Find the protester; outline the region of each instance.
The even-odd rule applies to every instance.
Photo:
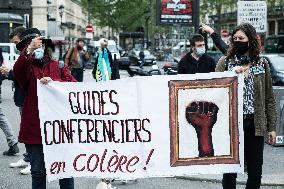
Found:
[[[0,107],[0,127],[3,131],[6,137],[6,138],[9,148],[8,150],[3,152],[3,155],[10,156],[17,155],[15,154],[19,153],[19,149],[17,145],[18,142],[14,136],[14,134],[10,123],[3,112],[1,106]],[[2,66],[3,59],[2,50],[0,47],[0,60]],[[5,79],[5,74],[4,76],[1,72],[0,77],[0,82],[2,85],[2,80]]]
[[[26,175],[30,174],[30,169],[31,167],[29,162],[30,162],[29,156],[27,152],[26,151],[23,155],[24,157],[25,158],[21,159],[14,163],[10,163],[9,165],[11,168],[26,167],[20,171],[20,173]],[[14,92],[14,102],[17,107],[19,107],[20,116],[22,113],[22,109],[24,101],[24,97],[25,95],[23,90],[16,81],[13,82]],[[20,42],[21,38],[21,36],[26,29],[22,26],[20,26],[13,29],[9,36],[10,40],[10,42],[16,44],[16,45]],[[7,67],[3,66],[0,69],[1,73],[4,75],[6,75],[9,80],[14,80],[13,75],[13,70]]]
[[[145,63],[145,57],[144,50],[142,47],[139,53],[139,56],[141,63],[139,66],[140,68],[144,68],[143,67]]]
[[[113,80],[118,79],[120,79],[118,64],[112,60],[112,56],[110,51],[109,51],[107,47],[108,45],[108,40],[104,38],[102,38],[101,40],[100,38],[100,43],[101,47],[99,48],[98,49],[98,53],[94,67],[93,72],[92,70],[93,77],[96,81],[96,82]],[[115,189],[110,185],[111,180],[103,179],[102,180],[96,187],[96,189]]]
[[[205,73],[214,72],[215,70],[215,62],[213,58],[206,54],[205,49],[205,44],[203,36],[199,34],[194,34],[190,41],[191,51],[192,52],[187,53],[180,61],[178,64],[178,74],[186,74]]]
[[[117,63],[113,61],[111,53],[107,47],[108,45],[108,40],[104,38],[102,38],[101,40],[100,38],[100,43],[101,47],[99,48],[98,49],[98,53],[94,67],[92,72],[93,76],[93,77],[97,82],[100,81],[106,81],[111,80],[120,79],[119,70],[118,64]]]
[[[246,189],[259,189],[261,184],[263,158],[264,138],[265,133],[268,132],[268,141],[271,145],[275,143],[276,134],[275,129],[276,115],[276,104],[273,92],[269,65],[265,58],[260,57],[260,51],[259,44],[256,37],[256,31],[254,27],[246,22],[240,25],[231,33],[230,44],[226,57],[222,57],[219,61],[216,70],[217,72],[230,71],[234,71],[237,73],[243,73],[245,77],[244,79],[243,110],[244,147],[245,160],[247,163],[247,173],[248,177],[246,185]],[[222,185],[224,189],[236,189],[236,183],[237,173],[227,173],[223,175]]]
[[[69,67],[71,71],[72,76],[79,82],[83,82],[83,77],[84,67],[86,62],[89,61],[89,55],[87,51],[83,49],[83,48],[85,44],[84,40],[82,38],[78,38],[76,42],[76,46],[69,49],[66,55],[65,60],[65,65],[66,63]]]
[[[52,43],[50,39],[44,39],[38,29],[34,28],[29,28],[23,34],[23,38],[17,45],[17,49],[23,49],[20,54],[20,55],[13,68],[14,78],[24,90],[26,94],[23,109],[20,129],[19,138],[19,142],[24,143],[30,156],[32,183],[32,189],[46,189],[46,173],[43,150],[40,127],[37,92],[37,80],[39,79],[42,84],[46,84],[52,80],[61,81],[76,81],[72,76],[66,64],[61,69],[59,62],[53,59],[52,58],[52,51],[51,49]],[[59,179],[60,189],[74,189],[74,179],[72,178]]]

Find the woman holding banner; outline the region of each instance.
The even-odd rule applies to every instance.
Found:
[[[26,149],[30,156],[31,171],[32,179],[32,189],[46,189],[46,172],[44,158],[42,141],[40,127],[37,92],[37,80],[40,80],[41,83],[46,84],[52,80],[61,81],[77,81],[72,77],[71,73],[66,65],[60,66],[59,62],[52,59],[52,41],[49,39],[44,39],[39,35],[41,35],[39,30],[35,28],[29,28],[23,34],[23,38],[17,45],[17,50],[22,50],[20,55],[13,68],[14,78],[24,90],[26,94],[22,113],[19,137],[19,142],[24,143],[26,147]],[[60,189],[74,189],[74,179],[72,178],[59,179]]]
[[[244,23],[240,25],[232,32],[230,40],[230,45],[226,56],[221,58],[218,63],[216,69],[217,72],[227,71],[225,70],[233,71],[244,74],[244,79],[243,110],[244,147],[245,160],[247,163],[247,171],[248,177],[246,187],[246,189],[259,189],[261,184],[263,158],[264,138],[265,133],[268,132],[268,139],[270,144],[274,144],[276,136],[275,130],[276,116],[276,104],[273,92],[269,65],[265,58],[260,57],[260,50],[255,28],[250,24]],[[224,189],[236,189],[236,183],[237,173],[227,173],[223,175],[222,185]]]

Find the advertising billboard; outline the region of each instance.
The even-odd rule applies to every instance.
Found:
[[[199,10],[198,12],[199,2],[196,0],[157,0],[157,10],[158,14],[157,23],[161,25],[172,25],[176,24],[180,25],[193,26],[198,22],[198,18]]]

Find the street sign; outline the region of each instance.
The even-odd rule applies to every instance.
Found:
[[[238,11],[237,24],[239,25],[246,22],[252,24],[255,28],[257,33],[263,33],[267,31],[267,5],[265,1],[238,1]]]
[[[86,28],[86,33],[92,33],[93,32],[93,28],[92,25],[87,25]]]
[[[86,32],[86,33],[85,37],[89,39],[93,39],[93,33],[90,32]]]

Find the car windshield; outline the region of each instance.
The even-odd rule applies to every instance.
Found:
[[[117,52],[118,51],[116,46],[114,45],[109,45],[108,48],[110,52]]]
[[[151,55],[149,51],[145,50],[144,51],[144,55],[146,56],[150,56]]]
[[[276,57],[270,57],[269,59],[274,68],[281,71],[284,71],[284,57],[278,56]]]

